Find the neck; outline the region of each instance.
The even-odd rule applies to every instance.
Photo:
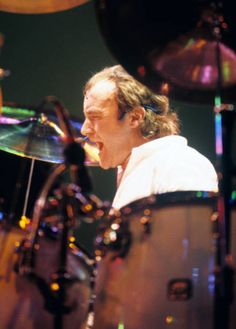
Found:
[[[119,167],[118,165],[117,172],[117,187],[119,186],[125,170],[129,161],[130,157],[130,153],[129,155],[125,160]]]
[[[137,140],[135,144],[132,148],[131,151],[127,157],[119,167],[117,173],[117,187],[118,187],[120,183],[123,176],[125,170],[127,166],[130,159],[131,153],[133,148],[136,147],[137,147],[150,141],[151,140],[148,140],[142,136],[141,137],[141,138],[138,143]]]
[[[130,158],[131,154],[129,154],[127,158],[125,160],[121,165],[122,171],[124,172],[126,168]]]

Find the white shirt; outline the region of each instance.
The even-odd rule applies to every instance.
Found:
[[[218,192],[218,184],[217,175],[213,166],[210,161],[196,150],[187,145],[187,140],[181,136],[171,135],[151,141],[133,149],[129,161],[119,184],[112,206],[118,209],[136,200],[155,194],[178,191],[209,191]],[[118,167],[118,172],[122,169]]]

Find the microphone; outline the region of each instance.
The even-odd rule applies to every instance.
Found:
[[[85,158],[85,151],[81,146],[80,144],[74,141],[70,142],[66,145],[63,153],[65,158],[65,162],[70,165],[70,172],[72,176],[72,180],[77,184],[79,185],[83,194],[88,194],[92,192],[92,185],[90,177],[86,168],[84,164]]]
[[[62,138],[65,144],[64,152],[63,152],[66,164],[69,165],[72,181],[76,184],[78,184],[81,189],[81,192],[87,194],[92,191],[92,184],[87,170],[84,164],[86,155],[85,156],[85,151],[82,147],[81,144],[76,142],[75,139],[72,125],[70,124],[68,111],[60,101],[54,96],[48,96],[45,98],[45,102],[53,105],[58,119],[60,128],[61,128],[64,134]]]

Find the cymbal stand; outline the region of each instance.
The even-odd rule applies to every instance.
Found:
[[[64,168],[68,168],[70,173],[71,179],[74,184],[79,187],[82,194],[90,193],[92,189],[90,178],[84,165],[85,161],[85,152],[81,145],[75,142],[74,135],[69,120],[68,113],[61,103],[53,96],[47,96],[46,102],[52,103],[59,121],[59,125],[62,131],[62,136],[61,136],[65,143],[64,155],[65,161]],[[67,259],[68,239],[69,229],[75,215],[73,212],[76,211],[75,199],[74,195],[67,191],[63,191],[62,206],[63,228],[62,233],[60,253],[59,268],[55,276],[56,281],[60,287],[58,296],[56,301],[58,306],[53,310],[54,316],[54,329],[62,329],[63,327],[64,306],[66,295],[66,286],[67,282],[74,282],[74,278],[71,278],[67,270]]]
[[[35,159],[33,158],[32,157],[31,161],[29,174],[28,179],[26,192],[25,196],[23,209],[22,213],[22,217],[26,217],[26,213],[28,204],[29,196],[32,180],[32,177],[34,169],[35,163]]]
[[[13,192],[11,202],[8,213],[7,217],[6,228],[8,231],[14,224],[17,219],[16,215],[16,211],[18,204],[20,193],[21,192],[23,179],[27,168],[27,164],[26,159],[22,157],[19,166],[19,170],[15,185],[15,188]],[[26,216],[27,206],[28,206],[29,194],[32,181],[32,177],[35,163],[35,161],[32,161],[30,167],[30,172],[29,172],[27,185],[23,208],[22,211],[22,216],[20,217]]]
[[[232,302],[233,288],[233,278],[234,270],[232,264],[232,259],[230,247],[230,232],[231,226],[230,219],[231,211],[230,206],[231,184],[231,174],[232,170],[230,150],[231,152],[231,141],[232,131],[235,114],[233,105],[229,104],[221,104],[222,73],[220,43],[221,37],[221,22],[218,16],[212,17],[215,24],[213,27],[213,32],[216,42],[216,58],[218,78],[217,83],[214,112],[215,120],[215,148],[217,165],[217,169],[219,181],[218,214],[218,227],[216,247],[215,292],[216,295],[214,309],[214,329],[228,329],[230,324],[230,306]]]

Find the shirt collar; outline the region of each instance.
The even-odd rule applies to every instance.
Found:
[[[159,138],[150,141],[132,149],[130,158],[126,168],[122,174],[122,170],[121,166],[118,166],[118,172],[120,176],[127,175],[131,169],[135,166],[137,166],[143,159],[147,158],[155,153],[156,154],[163,149],[173,145],[177,146],[179,145],[183,146],[187,146],[187,139],[182,136],[176,135],[171,135]]]

